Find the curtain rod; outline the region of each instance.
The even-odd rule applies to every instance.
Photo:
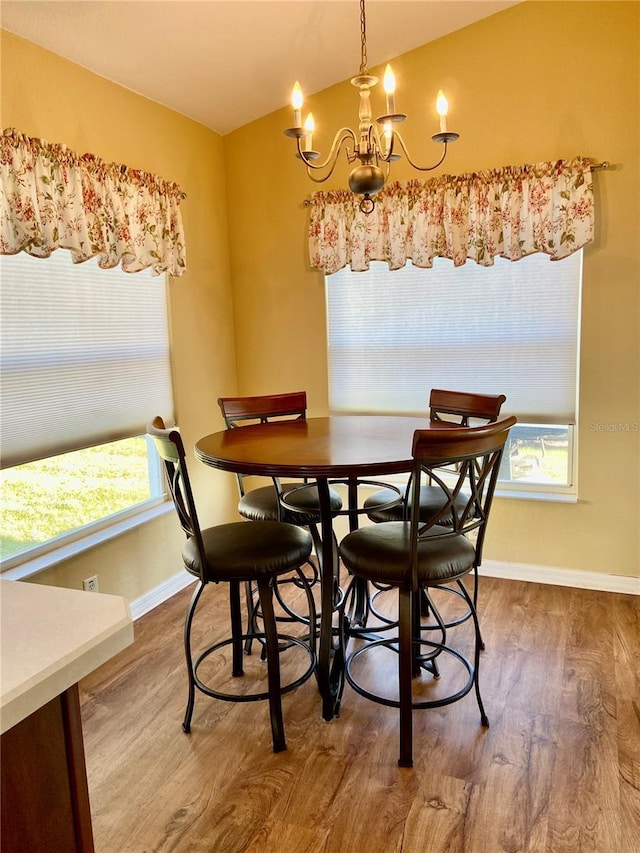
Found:
[[[593,173],[598,170],[608,170],[611,166],[610,162],[605,160],[597,163],[590,164],[590,169]],[[302,202],[304,206],[311,206],[313,203],[311,199],[306,199]]]

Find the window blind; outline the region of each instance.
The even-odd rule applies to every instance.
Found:
[[[575,423],[582,254],[581,250],[560,261],[552,261],[545,255],[535,254],[514,263],[498,257],[493,267],[482,267],[470,262],[456,268],[449,260],[437,258],[432,269],[419,269],[409,265],[391,273],[385,263],[372,263],[369,271],[355,273],[346,268],[326,277],[330,409],[335,412],[426,413],[431,388],[507,395],[503,411],[517,415],[522,423]]]
[[[173,412],[165,284],[163,278],[152,278],[148,271],[128,275],[119,268],[101,270],[93,260],[74,266],[67,250],[58,250],[46,259],[35,259],[23,253],[0,257],[0,349],[2,376],[0,399],[2,467],[8,467],[74,450],[144,433],[147,420],[158,413],[171,420]]]

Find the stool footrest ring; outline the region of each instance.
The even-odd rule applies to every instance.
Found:
[[[475,669],[471,662],[457,650],[443,644],[422,639],[411,641],[416,646],[426,646],[432,650],[427,657],[432,659],[441,654],[450,655],[459,661],[467,672],[468,677],[466,683],[458,690],[444,697],[430,700],[413,700],[411,707],[415,709],[437,708],[454,703],[469,693],[475,683]],[[345,665],[345,673],[347,681],[356,692],[372,701],[389,707],[400,708],[399,700],[373,693],[358,682],[352,672],[352,664],[361,655],[378,647],[384,647],[397,653],[398,649],[399,639],[395,637],[376,640],[370,642],[348,655]]]
[[[201,664],[212,654],[222,648],[232,644],[233,638],[228,638],[205,649],[196,659],[193,665],[194,684],[201,692],[211,697],[225,701],[240,702],[262,701],[269,698],[268,691],[243,694],[227,692],[214,689],[202,681],[198,676],[197,671]],[[316,669],[316,653],[310,649],[308,643],[297,637],[279,633],[278,641],[286,643],[287,647],[296,646],[303,648],[307,654],[311,654],[311,659],[309,665],[302,675],[280,687],[280,693],[285,694],[295,689],[309,679]],[[242,640],[252,639],[257,640],[264,640],[266,636],[262,633],[256,634],[243,634]]]

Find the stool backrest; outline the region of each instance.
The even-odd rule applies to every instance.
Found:
[[[234,397],[222,397],[217,400],[228,428],[248,425],[252,423],[266,423],[272,420],[285,418],[292,419],[304,419],[306,416],[307,400],[305,391],[273,395]]]
[[[305,390],[275,395],[250,396],[238,397],[222,397],[217,400],[228,429],[240,428],[254,424],[267,423],[273,420],[298,420],[306,418],[307,399]],[[244,475],[237,474],[238,489],[241,497],[245,496]],[[278,478],[271,478],[277,490],[281,491]]]
[[[184,446],[180,433],[176,427],[166,428],[162,417],[158,416],[147,424],[146,433],[153,441],[164,466],[167,484],[182,528],[188,538],[194,539],[198,550],[200,567],[202,572],[206,571],[206,562],[201,532],[187,467]],[[199,575],[201,581],[206,583],[208,579]]]
[[[516,423],[516,418],[511,416],[486,425],[438,430],[417,430],[414,434],[412,452],[414,460],[410,509],[412,556],[412,580],[417,590],[417,554],[420,541],[444,539],[476,532],[475,566],[480,565],[484,537],[504,447],[511,427]],[[443,491],[446,501],[443,511],[426,522],[420,522],[420,488],[424,480],[436,483]],[[438,526],[437,519],[450,511],[452,518],[452,525]]]
[[[463,426],[469,425],[469,419],[475,419],[490,422],[494,422],[499,416],[502,404],[506,401],[505,395],[489,395],[436,389],[432,389],[429,402],[431,420],[446,420],[441,416],[446,414],[455,416]]]

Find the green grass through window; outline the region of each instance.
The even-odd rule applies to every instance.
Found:
[[[140,503],[151,497],[146,441],[144,437],[135,437],[22,465],[2,471],[0,475],[0,502],[2,522],[0,541],[0,554],[4,559]]]

